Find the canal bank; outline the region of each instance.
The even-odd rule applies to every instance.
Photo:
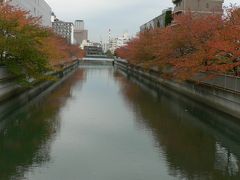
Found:
[[[230,90],[225,89],[221,87],[215,86],[209,83],[197,83],[192,81],[176,82],[169,80],[161,78],[160,74],[154,71],[146,71],[145,69],[120,61],[116,61],[115,63],[118,68],[123,71],[128,75],[132,76],[136,78],[155,89],[161,89],[163,86],[168,88],[190,98],[203,104],[232,116],[238,118],[240,117],[240,93],[236,91]]]
[[[40,95],[44,95],[45,91],[50,91],[54,89],[58,86],[64,81],[77,69],[79,65],[79,61],[78,60],[66,66],[61,70],[53,73],[52,76],[57,79],[56,80],[52,80],[41,82],[36,83],[31,87],[22,87],[15,82],[14,78],[10,77],[6,70],[2,68],[0,75],[1,75],[0,84],[0,119],[4,117],[18,109],[20,107],[31,101],[31,100]]]

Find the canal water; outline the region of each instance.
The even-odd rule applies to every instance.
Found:
[[[207,179],[225,180],[223,179],[240,179],[240,127],[238,121],[194,102],[163,88],[159,91],[152,90],[131,77],[124,74],[109,66],[81,67],[75,72],[60,86],[55,90],[43,96],[37,98],[25,107],[21,107],[12,114],[0,121],[0,180],[7,180],[131,180],[142,180]]]

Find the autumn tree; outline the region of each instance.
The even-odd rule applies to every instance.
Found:
[[[152,29],[139,34],[135,39],[128,43],[128,45],[117,50],[119,56],[126,59],[131,63],[150,68],[155,68],[164,73],[171,73],[172,78],[186,79],[190,79],[198,73],[200,72],[223,73],[228,73],[235,72],[236,75],[240,62],[240,46],[240,9],[237,7],[232,7],[226,10],[227,14],[223,19],[220,15],[213,14],[206,16],[201,16],[193,14],[189,12],[174,18],[174,25],[163,28]]]
[[[46,72],[47,60],[46,56],[40,52],[41,44],[41,39],[42,39],[48,36],[48,30],[44,29],[39,26],[39,19],[31,17],[27,12],[17,9],[7,5],[0,5],[0,60],[1,64],[7,66],[9,71],[21,79],[25,79],[32,78],[39,79],[44,72]]]
[[[170,53],[173,55],[168,57],[172,58],[168,60],[175,70],[173,75],[179,77],[177,78],[186,79],[191,78],[195,74],[207,70],[208,62],[207,64],[208,59],[209,49],[208,44],[213,38],[215,34],[218,29],[222,28],[223,24],[220,16],[213,15],[205,16],[199,16],[195,17],[190,13],[185,15],[177,17],[175,21],[177,25],[171,28],[171,34],[168,49],[173,52]]]
[[[24,82],[28,82],[28,79],[33,79],[37,80],[46,79],[45,73],[50,70],[56,65],[62,63],[66,61],[70,62],[73,57],[78,58],[83,57],[83,52],[78,47],[67,44],[65,40],[52,32],[52,30],[45,28],[40,25],[40,18],[33,17],[27,12],[9,5],[4,4],[0,4],[0,64],[5,66],[8,68],[9,72],[16,76],[20,81]]]
[[[233,7],[226,9],[227,14],[224,19],[223,22],[223,27],[217,29],[212,40],[208,43],[208,60],[207,64],[208,64],[207,68],[212,71],[224,73],[235,73],[235,75],[238,75],[238,68],[240,64],[240,9],[236,7]]]

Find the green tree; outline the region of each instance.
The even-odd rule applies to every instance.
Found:
[[[28,80],[33,78],[38,80],[43,78],[48,66],[47,67],[48,62],[47,58],[45,54],[41,53],[41,41],[48,36],[48,30],[43,28],[38,25],[39,19],[33,18],[26,12],[19,10],[7,5],[1,5],[0,8],[0,63],[8,68],[9,72],[16,76],[19,81],[23,81],[27,82]]]
[[[113,58],[114,57],[114,53],[113,55],[112,53],[109,49],[106,53],[106,56],[110,58]]]

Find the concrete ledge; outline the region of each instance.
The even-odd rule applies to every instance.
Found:
[[[116,62],[117,67],[129,75],[133,76],[145,83],[150,85],[154,88],[161,89],[163,86],[168,88],[190,98],[203,104],[230,115],[239,119],[240,117],[240,94],[236,92],[230,91],[213,86],[203,83],[198,84],[193,82],[184,82],[180,83],[169,80],[164,79],[157,76],[148,72],[145,72],[135,66],[130,66],[126,63]]]
[[[69,77],[78,67],[78,62],[75,62],[75,63],[69,66],[65,67],[65,69],[56,73],[55,76],[59,79],[55,81],[47,81],[40,83],[36,84],[33,88],[28,89],[24,88],[8,89],[8,91],[0,96],[0,119],[1,119],[18,109],[22,106],[26,104],[36,97],[45,93],[45,92],[53,89],[59,85]]]

